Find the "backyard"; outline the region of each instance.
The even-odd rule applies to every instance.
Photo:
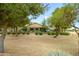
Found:
[[[3,56],[7,55],[12,56],[75,56],[79,55],[79,45],[78,47],[79,43],[78,44],[79,40],[79,10],[78,12],[79,8],[79,4],[72,4],[68,3],[70,4],[57,3],[53,4],[54,3],[49,4],[49,3],[19,3],[20,4],[16,3],[10,3],[10,4],[8,3],[4,4],[6,3],[1,3],[0,6],[0,55]]]

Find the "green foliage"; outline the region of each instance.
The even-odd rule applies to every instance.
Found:
[[[60,8],[58,8],[53,12],[51,17],[49,18],[48,19],[48,23],[51,23],[49,25],[54,28],[55,28],[55,32],[58,33],[57,35],[61,32],[62,32],[66,29],[70,27],[71,27],[71,25],[76,18],[76,14],[73,6],[67,5],[64,6]]]
[[[3,28],[2,34],[4,34],[4,36],[3,36],[4,38],[7,33],[7,29],[10,28],[17,28],[16,31],[16,34],[20,34],[18,33],[17,32],[18,32],[18,28],[22,27],[23,27],[30,22],[30,20],[29,16],[33,17],[31,18],[36,18],[37,17],[41,14],[43,14],[46,8],[43,4],[37,3],[39,4],[35,3],[28,3],[30,4],[26,3],[28,4],[22,3],[17,4],[19,3],[1,3],[0,6],[0,26],[2,30]],[[15,34],[14,32],[13,34]]]
[[[60,35],[69,35],[69,33],[65,32],[61,32]]]
[[[43,32],[47,32],[45,31],[48,29],[47,24],[47,20],[44,19],[42,22],[42,27],[41,31]]]
[[[52,32],[50,31],[46,34],[51,35],[57,35],[57,33],[53,31]],[[69,35],[69,33],[65,32],[60,32],[59,35]]]
[[[39,31],[36,31],[35,34],[38,35],[43,35],[43,32]]]
[[[39,31],[37,29],[35,32],[36,35],[39,35]]]
[[[11,3],[4,4],[6,3],[2,3],[1,5],[0,3],[0,25],[3,29],[3,27],[8,27],[6,28],[10,27],[14,27],[17,26],[21,27],[27,25],[25,24],[29,23],[30,20],[29,19],[30,14],[32,17],[36,17],[40,15],[41,14],[43,14],[45,9],[43,5],[41,4],[37,4],[35,3],[31,4],[33,3],[26,4],[22,3],[16,4],[18,3],[13,3],[9,4]]]
[[[38,35],[38,32],[35,32],[36,35]]]
[[[9,35],[12,33],[10,32],[6,33]]]
[[[42,33],[40,30],[39,35],[43,35],[43,31]]]
[[[56,32],[52,31],[50,31],[46,34],[51,35],[56,35]]]
[[[47,34],[50,35],[49,31]]]
[[[68,26],[69,28],[72,22],[75,18],[74,13],[75,15],[74,10],[74,8],[70,6],[65,6],[59,9],[57,9],[55,10],[57,11],[53,12],[52,23],[54,26],[59,26],[64,29],[68,28]]]
[[[73,4],[69,4],[67,5],[73,6],[76,13],[76,18],[73,22],[75,25],[76,22],[79,23],[79,3],[71,3]],[[78,29],[78,28],[77,27],[77,29]]]
[[[25,32],[27,31],[27,27],[23,27],[20,31]]]
[[[42,22],[42,26],[46,26],[46,22],[48,22],[44,19]]]

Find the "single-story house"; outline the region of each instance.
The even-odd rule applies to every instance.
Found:
[[[32,23],[28,25],[27,28],[30,32],[33,31],[38,31],[39,30],[40,31],[45,30],[46,32],[46,28],[40,24],[36,23]]]

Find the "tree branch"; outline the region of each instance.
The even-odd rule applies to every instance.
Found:
[[[79,34],[76,29],[79,29],[78,27],[77,27],[73,24],[74,25],[70,25],[75,28],[75,31],[79,38]]]
[[[70,25],[73,27],[77,29],[79,29],[79,28],[74,25]]]

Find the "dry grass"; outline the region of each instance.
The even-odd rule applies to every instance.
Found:
[[[29,34],[31,35],[22,35],[22,34],[17,37],[12,35],[7,35],[6,39],[5,40],[5,53],[8,53],[3,55],[13,55],[11,56],[16,55],[25,55],[34,56],[38,56],[42,55],[40,56],[45,55],[45,56],[48,55],[50,52],[55,51],[61,51],[71,55],[77,55],[78,51],[78,39],[76,34],[74,33],[70,34],[72,35],[66,36],[60,36],[56,38],[52,38],[54,37],[46,34],[42,35]]]

